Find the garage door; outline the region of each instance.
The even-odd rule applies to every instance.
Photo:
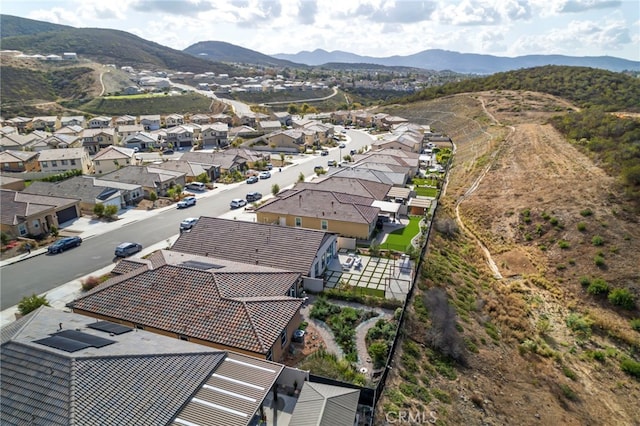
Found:
[[[77,210],[75,206],[71,206],[71,207],[61,210],[57,212],[58,224],[61,224],[70,220],[74,219],[78,217],[77,212]]]

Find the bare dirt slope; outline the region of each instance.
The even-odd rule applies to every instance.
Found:
[[[447,189],[436,217],[455,221],[456,204],[464,230],[451,239],[440,233],[433,233],[409,320],[405,324],[407,336],[395,357],[393,369],[377,410],[377,424],[383,424],[391,411],[432,412],[441,424],[543,424],[640,425],[640,382],[620,369],[624,359],[638,359],[640,333],[631,328],[630,320],[640,316],[638,309],[626,310],[615,307],[603,296],[589,295],[580,278],[604,279],[611,289],[626,288],[640,301],[640,228],[637,216],[621,197],[615,181],[545,123],[547,117],[572,108],[567,102],[545,94],[501,91],[460,95],[412,106],[391,108],[392,112],[449,134],[456,144],[456,154]],[[431,324],[422,301],[427,289],[436,286],[445,288],[458,316],[457,327],[467,349],[466,363],[446,363],[455,373],[442,367],[442,361],[427,347],[431,344],[424,331]],[[496,279],[479,244],[485,247],[503,279]],[[594,237],[599,237],[604,243],[594,246]],[[598,267],[594,260],[599,256],[603,261]]]

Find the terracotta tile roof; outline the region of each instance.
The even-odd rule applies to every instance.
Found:
[[[276,294],[279,289],[292,287],[300,275],[282,272],[254,274],[250,272],[235,275],[222,273],[221,283],[217,282],[219,273],[183,266],[165,265],[158,268],[141,272],[135,271],[111,279],[79,299],[69,304],[72,308],[126,321],[133,323],[253,352],[265,354],[277,340],[281,332],[298,312],[303,300]],[[243,278],[247,283],[238,284]],[[290,280],[286,287],[286,279]]]
[[[289,227],[251,222],[246,222],[202,216],[191,232],[183,233],[173,245],[172,250],[257,265],[266,266],[297,272],[305,275],[309,274],[310,270],[319,251],[329,239],[335,238],[335,235],[324,231]]]
[[[255,212],[262,212],[284,214],[294,216],[318,218],[356,223],[365,223],[369,224],[376,221],[380,209],[372,206],[374,198],[323,190],[304,189],[300,190],[293,189],[282,193],[270,201],[257,208]]]

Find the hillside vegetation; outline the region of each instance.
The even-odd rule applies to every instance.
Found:
[[[456,145],[454,163],[444,190],[406,321],[403,336],[378,407],[376,424],[382,424],[389,412],[428,412],[439,424],[600,425],[633,425],[638,424],[637,402],[640,398],[640,312],[637,305],[640,298],[640,230],[636,213],[620,193],[617,182],[548,123],[558,111],[576,109],[565,100],[544,93],[498,90],[453,95],[430,101],[387,107],[385,111],[430,126],[451,136]],[[500,278],[488,267],[488,256],[496,266]]]
[[[125,113],[133,115],[162,114],[179,113],[179,114],[198,113],[204,113],[211,112],[212,99],[195,93],[185,93],[187,94],[175,95],[163,94],[131,97],[95,98],[88,102],[80,104],[72,102],[62,103],[66,106],[97,115],[117,115]]]

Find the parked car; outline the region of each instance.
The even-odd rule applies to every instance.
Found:
[[[271,176],[270,172],[266,171],[264,171],[259,173],[259,178],[262,179],[267,179],[271,177]]]
[[[266,169],[270,171],[271,170],[273,169],[273,164],[271,163],[267,163],[266,168]]]
[[[327,150],[322,150],[321,152],[321,156],[327,156],[329,155],[329,151]]]
[[[177,203],[177,209],[184,208],[191,206],[196,205],[196,197],[194,196],[189,196],[184,198]]]
[[[259,178],[255,176],[251,176],[246,180],[247,184],[252,184],[258,182]]]
[[[180,224],[180,230],[182,231],[189,230],[197,223],[198,219],[199,218],[195,218],[191,217],[192,218],[187,218],[183,220]]]
[[[191,182],[185,186],[187,187],[186,188],[193,190],[199,191],[203,191],[206,189],[206,185],[204,183],[200,182]]]
[[[314,172],[317,173],[321,173],[325,170],[324,169],[323,167],[318,165],[314,167]]]
[[[335,167],[337,166],[337,162],[334,160],[329,160],[327,164],[328,164],[329,167]]]
[[[347,146],[343,143],[342,142],[339,146],[339,148],[344,148]]]
[[[60,253],[70,248],[76,247],[80,246],[82,242],[82,238],[78,236],[71,237],[65,237],[61,239],[56,241],[48,247],[48,253],[53,254]]]
[[[246,201],[248,202],[252,202],[260,200],[262,198],[262,194],[258,192],[254,191],[255,192],[251,192],[246,195]]]
[[[232,209],[234,209],[246,206],[247,202],[247,201],[243,199],[237,198],[238,199],[233,199],[230,203],[231,210]]]
[[[350,151],[350,155],[355,155],[357,154],[357,150],[353,149],[351,150]]]
[[[174,154],[174,151],[170,149],[169,149],[162,151],[163,155],[170,155]]]
[[[117,246],[115,250],[115,257],[127,257],[139,252],[142,250],[142,245],[132,242],[124,242]]]

